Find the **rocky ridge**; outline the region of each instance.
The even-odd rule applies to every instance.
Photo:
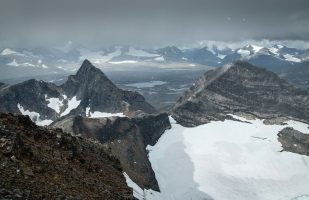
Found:
[[[172,116],[176,121],[184,126],[195,126],[209,122],[213,120],[233,119],[229,114],[233,114],[268,119],[283,117],[309,123],[309,94],[305,91],[296,88],[285,81],[272,72],[254,66],[248,63],[238,61],[232,64],[206,72],[176,103],[172,112]]]
[[[80,135],[84,137],[95,139],[110,149],[112,155],[119,159],[122,167],[132,180],[142,188],[151,189],[159,191],[159,187],[150,163],[148,159],[148,153],[146,150],[147,145],[154,145],[166,129],[172,128],[171,127],[167,114],[163,113],[162,114],[152,115],[145,115],[131,118],[123,117],[97,118],[86,118],[79,116],[72,116],[61,120],[51,125],[60,128],[74,135]]]

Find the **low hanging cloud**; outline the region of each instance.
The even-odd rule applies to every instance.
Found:
[[[296,40],[305,41],[309,40],[309,0],[303,0],[216,0],[99,0],[55,0],[51,1],[39,0],[2,0],[0,4],[0,40],[2,44],[46,45],[60,43],[70,40],[89,45],[133,44],[139,46],[156,46],[172,44],[183,45],[205,40],[225,41],[256,40],[262,39],[275,40]]]

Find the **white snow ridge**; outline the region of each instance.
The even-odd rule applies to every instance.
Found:
[[[304,133],[309,134],[308,125],[294,121],[286,121],[287,125],[267,125],[263,124],[263,120],[258,119],[254,120],[246,120],[240,117],[236,117],[243,121],[224,120],[226,121],[213,121],[209,123],[192,128],[187,128],[178,124],[170,117],[172,128],[163,134],[155,146],[148,146],[149,154],[149,159],[154,171],[161,191],[160,193],[147,190],[142,191],[138,188],[126,177],[128,183],[134,190],[138,199],[162,199],[166,200],[183,199],[190,199],[199,200],[204,199],[227,200],[298,200],[309,199],[309,157],[289,152],[281,152],[282,148],[277,139],[277,135],[279,131],[286,127],[291,127]],[[144,198],[139,198],[141,194]]]

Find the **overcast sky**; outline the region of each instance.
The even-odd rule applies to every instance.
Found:
[[[27,45],[32,44],[59,44],[69,40],[82,44],[95,45],[128,44],[139,46],[157,46],[169,44],[183,45],[205,40],[234,41],[240,41],[249,39],[288,40],[302,40],[309,41],[309,0],[99,0],[45,0],[0,0],[0,43],[5,44]]]

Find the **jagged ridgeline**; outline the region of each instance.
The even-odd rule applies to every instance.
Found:
[[[243,115],[271,120],[282,118],[292,119],[308,123],[309,121],[309,96],[307,92],[296,88],[272,72],[266,70],[252,65],[248,63],[239,61],[217,69],[211,70],[207,72],[178,100],[173,109],[172,115],[175,120],[184,126],[195,126],[209,122],[212,120],[222,120],[230,118],[229,114]]]
[[[54,84],[32,79],[12,86],[0,86],[0,112],[18,113],[30,116],[32,120],[41,125],[47,125],[60,118],[67,115],[75,115],[90,116],[94,113],[98,112],[109,113],[121,113],[127,115],[134,115],[140,113],[156,113],[155,108],[145,101],[145,98],[137,92],[123,90],[119,88],[110,81],[102,71],[95,67],[86,59],[76,74],[69,76],[67,81],[62,85],[58,86]]]

